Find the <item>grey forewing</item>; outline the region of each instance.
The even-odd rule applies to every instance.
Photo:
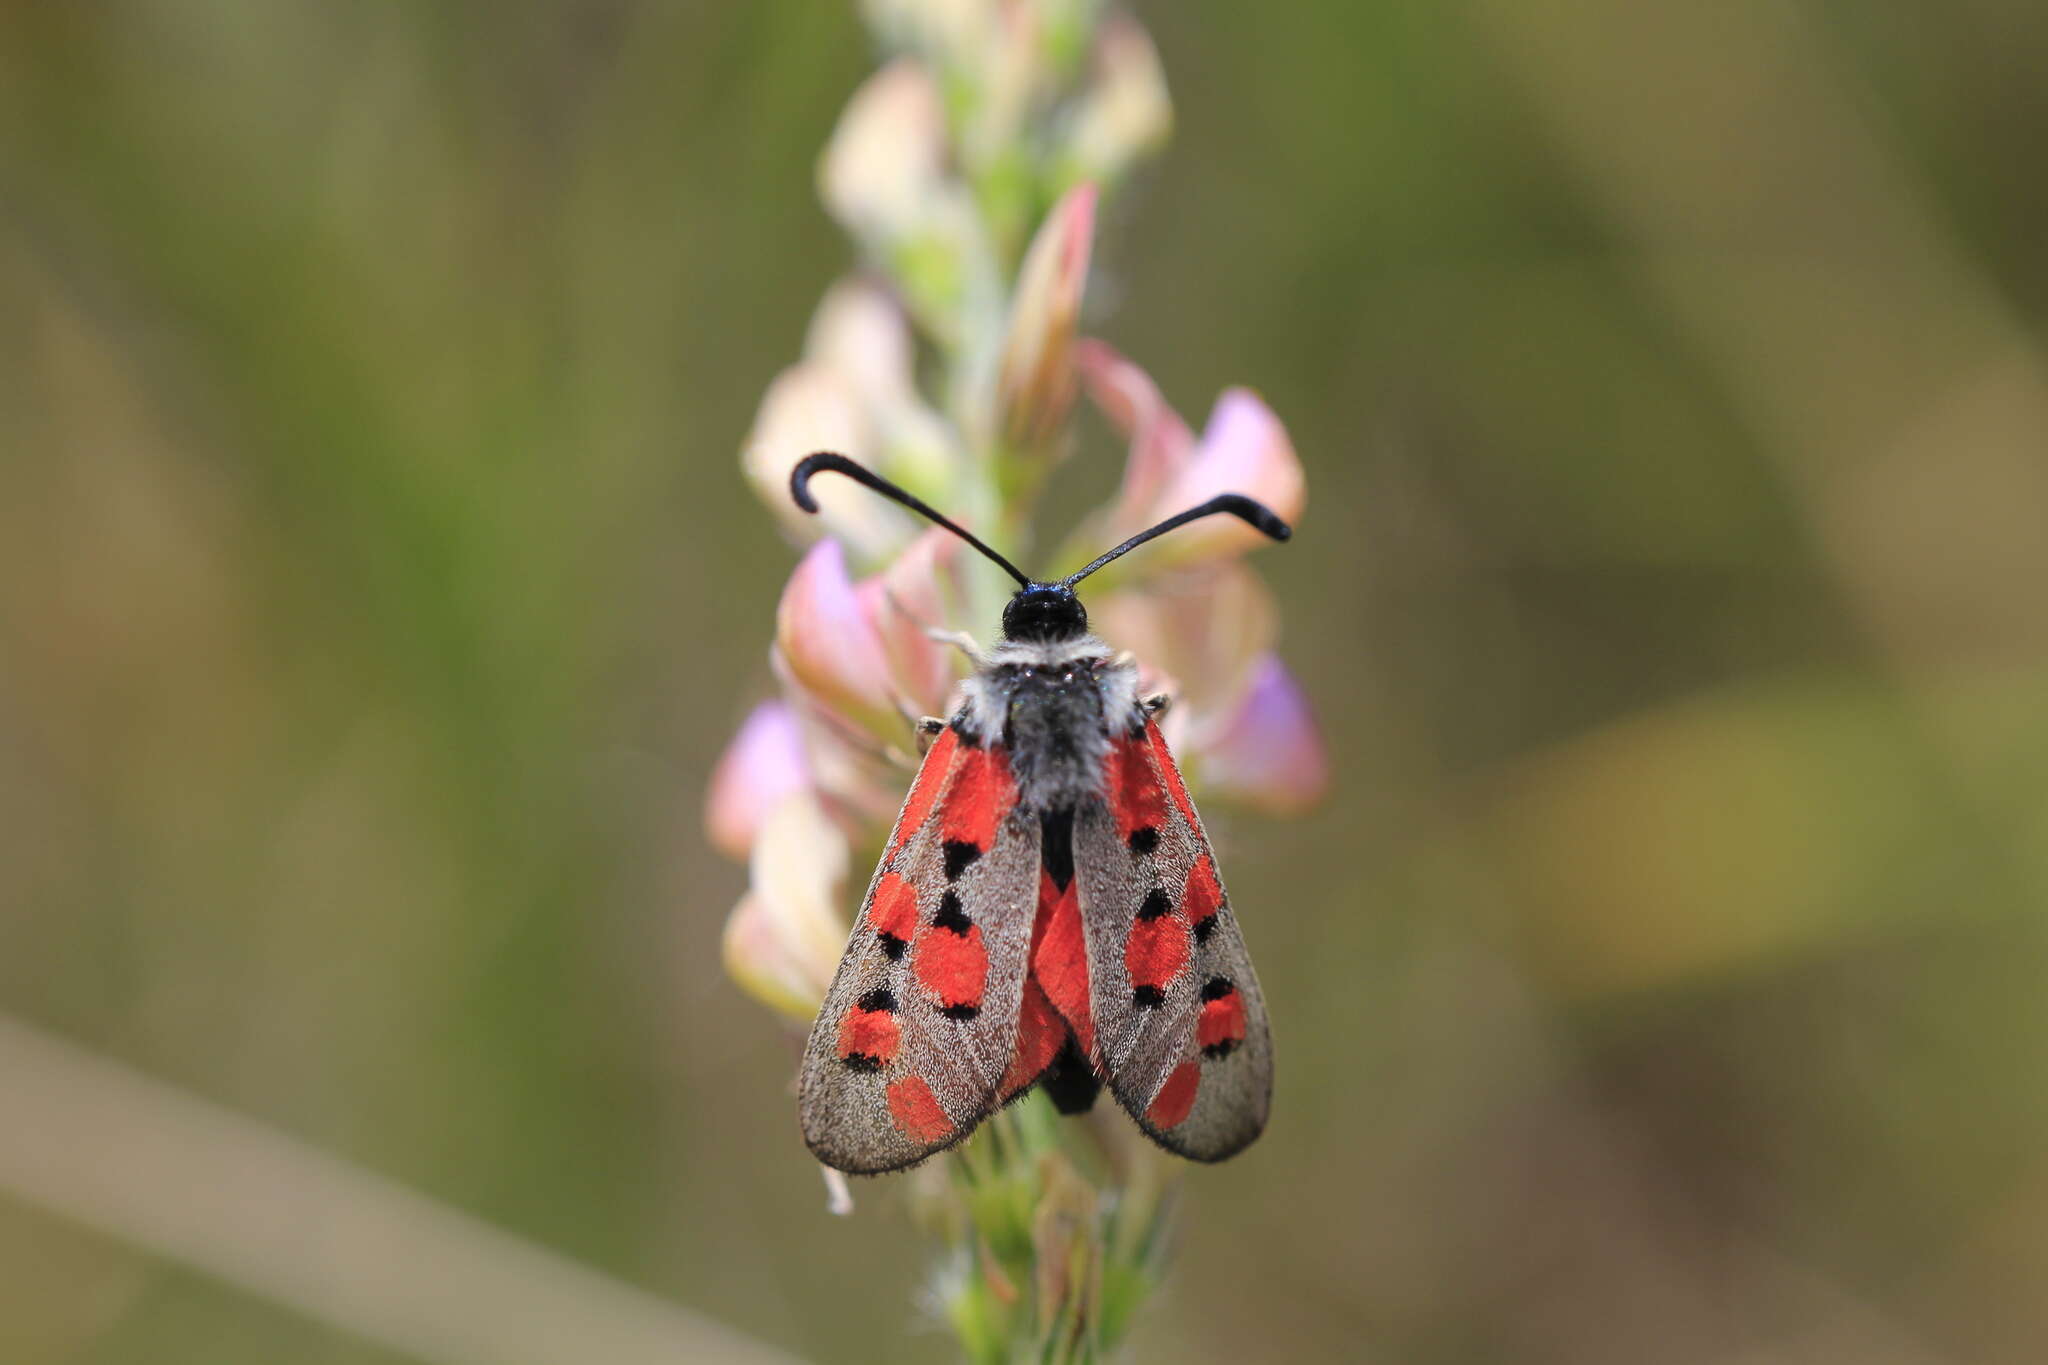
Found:
[[[1190,933],[1190,963],[1151,1003],[1138,1006],[1127,970],[1126,946],[1141,907],[1156,887],[1178,897],[1172,915],[1185,921],[1185,901],[1178,898],[1198,860],[1215,864],[1202,830],[1170,805],[1156,844],[1140,854],[1122,838],[1110,808],[1096,800],[1075,811],[1072,833],[1074,864],[1089,958],[1091,1003],[1101,1059],[1115,1097],[1152,1138],[1170,1150],[1193,1159],[1213,1162],[1234,1154],[1256,1138],[1266,1123],[1272,1084],[1271,1040],[1262,995],[1218,874],[1219,904],[1208,933]],[[1200,1049],[1198,1029],[1204,992],[1214,983],[1241,995],[1246,1034],[1236,1047],[1211,1051]],[[1201,1068],[1193,1108],[1182,1122],[1163,1131],[1152,1123],[1148,1108],[1174,1069],[1187,1062]]]

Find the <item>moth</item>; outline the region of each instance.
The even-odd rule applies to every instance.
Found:
[[[1103,1084],[1152,1140],[1183,1157],[1216,1162],[1243,1150],[1266,1125],[1272,1082],[1271,1042],[1262,997],[1208,840],[1157,723],[1168,699],[1139,696],[1137,664],[1092,635],[1074,584],[1140,544],[1204,516],[1230,513],[1277,541],[1292,530],[1259,501],[1225,493],[1141,532],[1061,581],[1038,581],[921,500],[842,455],[818,452],[795,466],[790,493],[804,512],[818,511],[807,484],[819,472],[841,473],[963,538],[1020,584],[1002,613],[1002,639],[981,658],[951,719],[920,722],[926,752],[871,882],[801,1063],[800,1120],[806,1143],[819,1160],[846,1173],[873,1174],[905,1168],[963,1139],[993,1111],[1040,1084],[1063,1113],[1088,1110]]]

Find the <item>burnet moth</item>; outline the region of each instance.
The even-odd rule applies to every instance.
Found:
[[[927,746],[805,1050],[800,1083],[800,1120],[807,1145],[824,1164],[858,1175],[903,1169],[963,1139],[990,1113],[1038,1083],[1063,1113],[1086,1111],[1104,1083],[1147,1135],[1171,1152],[1204,1162],[1228,1158],[1256,1139],[1268,1118],[1272,1049],[1261,995],[1199,818],[1156,724],[1167,698],[1138,696],[1137,665],[1093,635],[1073,585],[1133,548],[1196,519],[1227,512],[1278,541],[1292,532],[1267,506],[1239,494],[1223,494],[1148,528],[1061,581],[1033,581],[986,544],[911,494],[840,454],[812,453],[793,469],[790,493],[804,512],[818,511],[807,483],[821,471],[845,475],[957,534],[1019,582],[1001,617],[1003,636],[961,686],[962,702],[950,719],[920,722]]]

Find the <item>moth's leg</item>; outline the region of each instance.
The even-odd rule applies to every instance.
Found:
[[[1173,699],[1170,693],[1160,692],[1141,699],[1139,703],[1142,710],[1149,716],[1156,718],[1164,715],[1172,704]]]
[[[916,767],[918,762],[928,751],[936,736],[946,728],[948,722],[941,718],[930,716],[916,716],[908,707],[899,704],[899,709],[911,727],[916,749],[916,757],[907,754],[893,744],[885,746],[884,755],[890,762],[902,767]]]
[[[951,631],[935,627],[928,627],[925,631],[927,637],[938,642],[951,645],[961,650],[975,667],[981,667],[982,657],[972,636],[963,631]]]

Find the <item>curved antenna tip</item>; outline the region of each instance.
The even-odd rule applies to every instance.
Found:
[[[846,473],[848,465],[867,473],[845,456],[832,452],[821,451],[808,455],[793,467],[790,476],[790,491],[793,500],[800,509],[808,514],[817,514],[820,506],[807,486],[811,477],[821,470],[835,470]]]
[[[1293,528],[1262,503],[1244,495],[1223,495],[1233,500],[1233,506],[1226,510],[1233,510],[1256,529],[1277,542],[1286,542],[1292,538]]]

